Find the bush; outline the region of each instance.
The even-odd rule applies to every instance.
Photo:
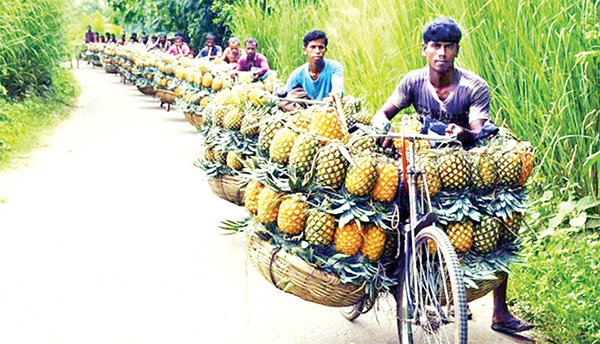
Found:
[[[51,97],[42,98],[35,96],[31,96],[19,101],[9,101],[0,97],[0,169],[7,166],[15,157],[25,153],[35,147],[46,130],[55,126],[69,113],[69,106],[72,106],[79,93],[79,89],[71,72],[63,69],[56,69]]]
[[[70,6],[70,1],[54,0],[30,0],[26,1],[14,0],[5,0],[0,8],[0,95],[4,94],[10,98],[22,98],[29,94],[48,96],[52,92],[53,82],[59,63],[69,56],[68,46],[65,36],[67,25],[67,10]]]

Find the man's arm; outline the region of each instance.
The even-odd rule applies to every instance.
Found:
[[[334,68],[331,79],[332,88],[331,93],[338,92],[340,93],[340,96],[342,96],[344,92],[344,73],[343,66],[339,63],[335,63]]]
[[[263,55],[257,55],[257,59],[259,60],[259,70],[257,71],[257,75],[260,76],[261,76],[269,70],[271,70],[270,69],[267,58]]]

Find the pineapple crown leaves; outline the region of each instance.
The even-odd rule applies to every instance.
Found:
[[[484,209],[487,214],[506,220],[511,217],[513,213],[524,213],[527,209],[527,196],[523,187],[499,187],[493,192],[483,195],[479,195],[476,198],[476,204],[479,209]]]
[[[446,224],[453,222],[461,222],[467,219],[471,219],[479,223],[482,214],[475,202],[473,202],[471,194],[467,192],[462,192],[443,190],[432,199],[432,204],[433,212],[437,215],[439,223]]]
[[[343,185],[340,193],[336,194],[329,192],[322,193],[321,196],[327,197],[331,202],[331,209],[327,212],[338,217],[338,222],[340,228],[352,221],[357,220],[363,222],[372,222],[376,218],[377,212],[373,207],[371,202],[369,201],[369,197],[357,197],[350,194],[346,191]]]
[[[229,167],[218,162],[212,162],[205,159],[201,157],[194,161],[194,166],[199,168],[204,171],[207,179],[214,178],[218,178],[225,175],[238,175],[238,172],[234,170]]]
[[[279,165],[263,157],[255,156],[251,159],[248,159],[243,163],[246,168],[246,172],[249,174],[250,178],[260,181],[263,184],[270,187],[275,190],[281,192],[291,192],[293,191],[290,185],[290,177],[287,173],[287,170]]]
[[[478,289],[476,281],[489,280],[495,280],[498,273],[503,272],[510,273],[510,264],[521,264],[521,259],[518,255],[519,247],[517,244],[505,243],[500,245],[491,253],[484,255],[479,254],[471,250],[467,253],[463,254],[458,254],[461,268],[463,272],[463,279],[468,288]]]
[[[225,231],[224,235],[230,235],[240,233],[247,233],[252,231],[252,216],[247,215],[239,220],[225,220],[221,221],[221,224],[217,227]]]

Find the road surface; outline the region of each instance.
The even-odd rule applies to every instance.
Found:
[[[199,153],[199,138],[195,129],[186,122],[182,113],[174,109],[169,112],[159,106],[158,100],[141,94],[134,86],[121,84],[119,78],[82,63],[75,73],[83,88],[77,108],[45,141],[44,147],[20,159],[16,167],[0,174],[0,344],[47,343],[81,344],[158,343],[255,343],[268,344],[321,343],[336,344],[359,343],[380,344],[397,343],[396,327],[390,300],[384,300],[378,310],[362,316],[352,323],[342,318],[337,309],[316,305],[279,291],[260,276],[247,259],[245,239],[241,236],[225,236],[217,226],[221,220],[238,218],[244,214],[243,209],[218,198],[211,192],[200,170],[192,165]],[[469,322],[470,343],[525,343],[490,330],[490,297],[480,300],[474,307],[475,319]]]

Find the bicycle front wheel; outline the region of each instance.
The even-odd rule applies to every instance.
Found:
[[[420,231],[415,238],[414,252],[409,255],[408,265],[404,268],[409,270],[400,274],[399,285],[397,293],[397,301],[398,331],[401,344],[434,343],[467,344],[467,305],[464,285],[455,250],[444,232],[435,226],[430,226]]]

